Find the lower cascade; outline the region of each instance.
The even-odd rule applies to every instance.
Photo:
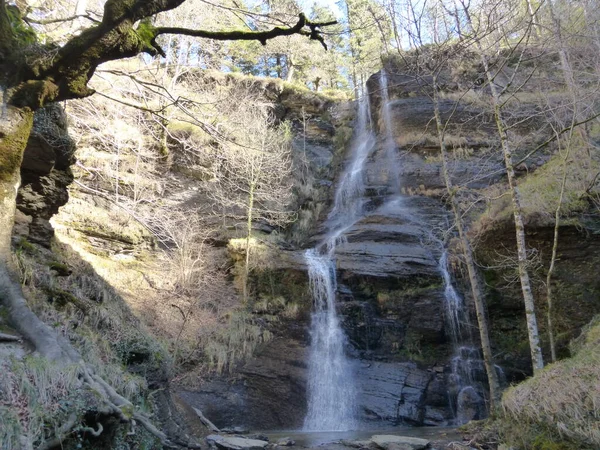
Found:
[[[356,391],[353,380],[354,376],[351,364],[345,354],[346,338],[340,326],[340,321],[335,308],[336,280],[334,265],[330,254],[320,255],[314,249],[306,250],[305,256],[309,271],[310,286],[314,301],[314,311],[312,315],[311,336],[312,343],[309,359],[308,389],[309,395],[308,411],[304,423],[304,431],[348,431],[356,428]]]

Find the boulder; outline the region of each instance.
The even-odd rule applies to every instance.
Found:
[[[482,419],[485,415],[485,405],[483,399],[472,386],[467,386],[460,391],[457,400],[457,413],[456,422],[459,424],[464,424],[472,420]]]
[[[286,447],[290,446],[294,446],[296,443],[294,440],[288,437],[284,437],[279,439],[276,444],[278,446],[286,446]]]
[[[389,435],[375,435],[370,438],[377,446],[386,450],[418,450],[427,448],[429,444],[428,440],[419,438],[403,436]]]
[[[267,441],[239,437],[216,435],[207,435],[206,440],[209,446],[227,450],[262,450],[268,445]]]

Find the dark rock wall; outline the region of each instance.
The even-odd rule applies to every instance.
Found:
[[[70,167],[74,162],[75,143],[68,134],[66,115],[61,105],[52,104],[36,112],[32,131],[25,150],[21,171],[21,185],[19,189],[17,200],[17,223],[15,229],[17,236],[22,236],[33,242],[49,248],[54,232],[48,220],[69,200],[67,188],[73,180]]]
[[[452,413],[447,394],[448,361],[451,351],[446,341],[443,307],[444,289],[438,266],[442,246],[434,230],[447,227],[448,214],[440,200],[421,195],[399,196],[393,192],[383,174],[385,137],[380,136],[374,154],[368,159],[366,187],[367,215],[345,232],[346,241],[336,249],[338,276],[338,297],[343,326],[351,344],[348,350],[355,361],[361,419],[374,427],[400,424],[423,425],[444,425],[451,421]],[[206,384],[198,391],[181,393],[185,399],[204,411],[218,426],[258,428],[301,428],[306,408],[306,354],[308,347],[307,329],[311,304],[305,278],[303,287],[297,284],[294,292],[278,291],[277,295],[302,297],[302,314],[298,322],[283,321],[283,326],[275,331],[277,337],[252,359],[238,370],[233,380],[227,383],[229,394],[223,395],[223,377]],[[319,199],[321,206],[316,208],[316,197],[307,199],[306,205],[323,224],[329,208],[323,208],[323,198],[331,202],[336,187],[335,178],[343,171],[338,139],[353,125],[348,122],[348,107],[337,106],[331,113],[321,113],[319,121],[309,127],[308,145],[296,148],[307,149],[316,185],[323,187]],[[278,280],[283,284],[297,272],[306,270],[299,249],[285,252],[280,258]],[[302,245],[307,248],[319,241],[325,231],[317,226]],[[256,276],[254,286],[255,295],[269,294],[270,287]],[[435,179],[430,179],[427,186],[439,185],[439,173]],[[322,123],[324,117],[331,117],[329,127]],[[423,170],[438,171],[439,165],[432,169],[423,165]],[[408,183],[404,191],[415,190]]]

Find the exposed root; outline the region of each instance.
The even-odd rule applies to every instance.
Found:
[[[67,421],[57,430],[54,438],[46,441],[40,446],[38,450],[49,450],[53,448],[57,447],[62,443],[64,439],[73,429],[76,425],[78,421],[78,415],[72,412],[69,416]]]
[[[11,334],[0,333],[0,342],[17,342],[21,341],[21,338],[19,336],[9,335]]]
[[[31,343],[39,354],[47,359],[58,363],[65,364],[77,363],[82,359],[78,353],[70,344],[67,340],[60,336],[51,328],[43,322],[30,310],[22,293],[19,284],[13,281],[6,267],[0,263],[0,299],[4,305],[8,310],[9,316],[13,326],[23,337]]]
[[[39,319],[29,308],[23,295],[19,284],[13,281],[6,267],[0,263],[0,301],[8,309],[10,321],[17,331],[23,335],[34,347],[41,356],[56,363],[66,365],[77,364],[79,368],[79,377],[81,384],[96,393],[102,404],[98,411],[101,415],[117,417],[122,422],[131,424],[131,433],[135,433],[135,424],[139,423],[150,433],[161,441],[164,447],[177,448],[170,441],[167,436],[154,425],[149,418],[136,411],[134,405],[127,399],[121,395],[109,384],[99,376],[95,374],[93,368],[87,365],[79,353],[68,341]],[[66,438],[76,427],[79,423],[79,417],[76,413],[72,413],[67,420],[56,432],[54,437],[44,442],[38,449],[47,450],[60,446]],[[104,431],[102,425],[97,422],[97,429],[86,427],[81,429],[97,437]],[[33,448],[30,443],[25,448]]]

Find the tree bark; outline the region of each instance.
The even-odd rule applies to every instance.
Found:
[[[254,198],[255,184],[252,180],[249,187],[247,211],[246,245],[245,264],[244,268],[243,291],[243,297],[244,303],[248,303],[248,285],[249,271],[250,253],[251,249],[250,244],[252,229],[252,225],[254,202]]]
[[[10,260],[11,244],[11,234],[15,216],[17,191],[20,183],[20,168],[24,152],[33,123],[33,112],[28,109],[23,109],[8,105],[2,105],[0,113],[0,263],[6,263]]]
[[[515,226],[518,261],[518,270],[525,307],[528,333],[532,362],[534,373],[544,368],[543,356],[541,351],[534,299],[527,264],[528,264],[527,251],[520,195],[516,180],[513,163],[512,148],[509,140],[501,106],[501,99],[490,69],[487,57],[478,42],[481,59],[491,91],[496,125],[500,139],[513,207],[513,213]]]

